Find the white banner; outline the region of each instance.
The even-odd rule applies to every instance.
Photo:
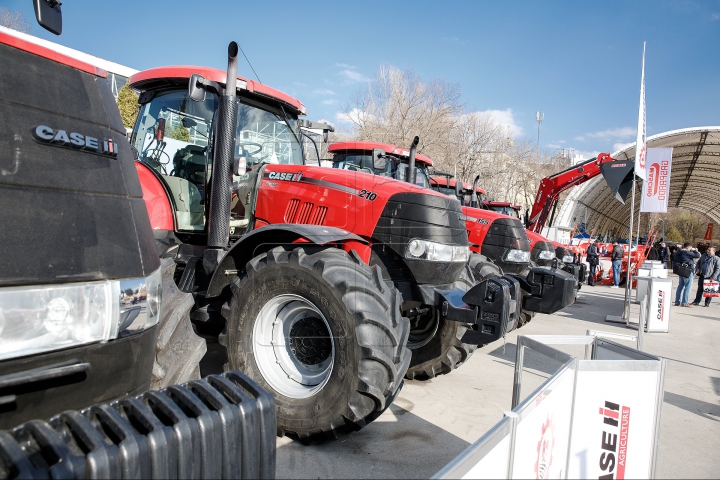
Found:
[[[624,371],[620,369],[608,371],[599,371],[591,364],[595,361],[581,361],[577,379],[571,448],[567,478],[632,479],[651,478],[656,401],[659,376],[658,371]]]
[[[646,119],[645,96],[644,68],[645,50],[645,41],[643,47],[641,78],[640,100],[635,157],[635,164],[634,171],[636,176],[644,180],[646,179]]]
[[[648,150],[646,165],[646,178],[642,185],[641,204],[640,212],[651,212],[666,213],[668,204],[672,157],[673,148],[652,148]]]

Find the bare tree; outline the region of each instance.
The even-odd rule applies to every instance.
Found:
[[[19,11],[11,11],[4,7],[0,7],[0,25],[23,33],[30,33],[31,24],[26,21],[23,13]]]
[[[498,122],[487,112],[467,111],[461,100],[460,86],[437,78],[426,84],[410,69],[402,71],[393,66],[386,65],[381,67],[375,78],[359,90],[343,108],[343,113],[354,130],[347,135],[354,140],[383,142],[401,146],[409,145],[416,134],[421,138],[418,151],[432,158],[436,169],[456,173],[459,180],[470,181],[480,174],[482,185],[491,197],[528,206],[532,205],[540,180],[559,168],[560,158],[543,151],[539,159],[535,143],[528,139],[514,139],[506,131],[506,127]]]

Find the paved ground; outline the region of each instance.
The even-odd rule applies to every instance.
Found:
[[[604,322],[606,314],[621,314],[624,290],[598,286],[583,288],[576,303],[556,315],[539,315],[528,325],[508,335],[505,344],[498,342],[478,350],[466,364],[451,374],[427,381],[408,381],[395,403],[377,421],[360,431],[335,440],[306,446],[290,438],[278,438],[277,478],[418,478],[431,476],[499,420],[503,412],[510,409],[516,338],[518,334],[585,334],[587,329],[632,333],[623,326]],[[672,308],[670,333],[645,334],[645,351],[668,358],[660,440],[658,478],[716,478],[720,469],[720,357],[720,300],[710,307]],[[525,395],[557,367],[533,357],[525,357],[531,373],[524,375]],[[638,306],[633,306],[631,318],[637,319]]]

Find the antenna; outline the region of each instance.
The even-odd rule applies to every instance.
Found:
[[[539,161],[540,155],[539,156],[540,141],[540,131],[541,123],[543,122],[544,118],[544,113],[540,111],[536,112],[536,120],[538,124],[537,143],[537,157]]]

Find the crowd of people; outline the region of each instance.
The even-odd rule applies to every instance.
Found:
[[[688,308],[692,306],[699,306],[704,299],[703,307],[709,307],[712,297],[704,297],[705,287],[705,280],[712,280],[717,282],[720,277],[720,257],[716,255],[716,247],[710,247],[702,254],[690,243],[669,245],[662,241],[657,251],[657,257],[666,268],[672,268],[674,273],[678,274],[679,282],[676,292],[675,305]],[[626,254],[622,246],[614,240],[610,254],[612,266],[613,280],[612,288],[619,288],[621,276],[622,262]],[[586,250],[586,256],[589,267],[588,285],[594,286],[595,275],[601,253],[596,240],[591,242]],[[698,279],[696,296],[693,302],[689,303],[693,280],[696,275]]]

